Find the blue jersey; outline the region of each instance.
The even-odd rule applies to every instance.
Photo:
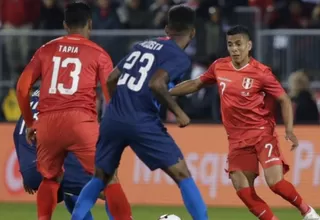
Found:
[[[39,103],[39,90],[37,90],[32,94],[31,99],[30,105],[32,109],[33,117],[36,121],[37,120],[38,110],[37,112],[37,107]],[[20,135],[24,137],[25,137],[26,131],[26,125],[24,120],[21,115],[18,121],[15,128],[14,133],[14,135]]]
[[[26,125],[24,120],[21,115],[18,121],[15,128],[14,133],[14,137],[15,147],[17,155],[20,168],[20,172],[36,166],[36,146],[31,146],[27,143],[26,138]],[[39,101],[39,90],[36,90],[32,95],[30,104],[33,112],[33,116],[36,121],[38,113],[37,108]]]
[[[156,71],[160,69],[164,70],[169,74],[170,82],[168,86],[172,86],[181,79],[191,66],[191,61],[187,54],[171,39],[160,39],[149,40],[136,44],[133,48],[132,52],[119,62],[117,67],[122,73],[118,81],[116,90],[106,110],[106,116],[118,121],[123,121],[131,124],[142,123],[148,121],[154,121],[160,119],[159,114],[160,105],[157,102],[152,92],[148,86],[150,80]]]

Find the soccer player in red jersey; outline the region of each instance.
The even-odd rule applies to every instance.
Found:
[[[21,75],[17,85],[17,96],[20,108],[27,127],[27,136],[30,141],[37,139],[37,168],[44,178],[38,190],[37,198],[38,220],[50,220],[54,209],[57,203],[57,193],[63,174],[63,164],[67,153],[72,151],[87,172],[93,174],[94,170],[95,150],[99,132],[96,109],[96,88],[99,80],[104,94],[107,99],[106,79],[113,67],[110,57],[103,49],[88,39],[92,28],[91,9],[84,3],[71,3],[66,8],[64,26],[67,31],[68,35],[53,40],[39,48]],[[115,177],[116,183],[105,189],[110,196],[107,201],[112,216],[117,219],[117,216],[131,216],[130,206],[120,185]],[[29,92],[31,87],[39,78],[41,81],[38,121],[34,122],[31,108]]]
[[[203,75],[196,79],[183,82],[171,90],[171,94],[175,96],[179,96],[193,93],[208,85],[214,84],[218,84],[221,101],[221,110],[223,123],[228,135],[229,145],[228,164],[229,166],[228,171],[237,194],[243,202],[254,215],[262,220],[277,220],[277,218],[272,212],[269,206],[257,194],[254,188],[254,181],[259,173],[259,161],[263,168],[266,181],[271,190],[289,202],[300,211],[305,220],[320,220],[319,216],[302,198],[291,183],[284,179],[284,175],[289,169],[282,155],[275,130],[275,121],[272,109],[274,100],[280,101],[286,132],[286,139],[292,141],[292,151],[298,146],[298,141],[293,132],[293,118],[292,107],[290,99],[269,68],[251,57],[250,52],[252,48],[252,43],[247,28],[241,26],[237,26],[230,29],[227,33],[227,46],[230,56],[215,61]]]

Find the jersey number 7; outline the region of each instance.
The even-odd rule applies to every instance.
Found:
[[[143,53],[143,55],[140,51],[136,51],[132,53],[131,53],[129,57],[126,60],[126,61],[123,66],[123,69],[128,70],[128,71],[132,69],[138,60],[141,65],[138,71],[141,75],[137,82],[137,78],[127,73],[122,74],[118,81],[117,85],[124,85],[126,84],[129,89],[136,92],[140,91],[148,75],[148,73],[152,67],[153,64],[155,59],[154,55],[150,53]]]
[[[79,80],[79,76],[81,72],[82,65],[81,61],[77,58],[68,58],[64,59],[61,63],[61,58],[62,57],[54,56],[52,60],[54,64],[53,69],[51,83],[51,85],[49,89],[49,94],[56,94],[58,89],[60,94],[67,95],[72,95],[78,90]],[[58,76],[60,68],[67,68],[68,64],[69,65],[72,64],[75,66],[73,71],[70,72],[70,76],[72,79],[72,83],[71,88],[66,88],[64,87],[63,83],[58,83]]]

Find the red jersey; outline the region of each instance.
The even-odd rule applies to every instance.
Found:
[[[26,94],[37,79],[41,79],[40,96],[38,109],[40,114],[45,112],[60,111],[70,109],[81,109],[89,111],[96,115],[96,88],[99,80],[106,98],[107,98],[106,80],[108,75],[112,70],[113,66],[112,62],[108,54],[100,47],[96,44],[80,35],[70,35],[58,38],[44,45],[37,51],[32,59],[25,69],[19,80],[17,87],[17,95],[20,107],[26,122],[32,125],[32,121],[29,114],[29,98],[26,100]]]
[[[216,60],[204,74],[200,76],[202,83],[211,84],[217,83],[219,87],[219,91],[221,103],[221,110],[223,123],[227,132],[230,144],[236,147],[243,147],[252,145],[251,141],[262,135],[266,132],[273,134],[275,125],[275,121],[273,111],[275,99],[286,93],[271,71],[270,68],[253,59],[245,66],[240,69],[236,69],[233,65],[230,57],[229,57]],[[245,142],[249,140],[250,143]]]

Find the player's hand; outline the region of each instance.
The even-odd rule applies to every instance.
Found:
[[[295,150],[298,146],[299,144],[298,140],[294,133],[291,131],[286,131],[286,137],[285,135],[286,140],[291,142],[292,144],[291,151]]]
[[[36,140],[36,130],[33,128],[27,128],[26,131],[26,137],[28,144],[32,145]]]
[[[34,190],[28,186],[24,184],[24,188],[25,192],[26,192],[31,195],[35,194],[35,193],[38,191]]]
[[[181,114],[177,116],[177,123],[181,129],[182,128],[185,127],[190,124],[190,119],[183,111]]]

